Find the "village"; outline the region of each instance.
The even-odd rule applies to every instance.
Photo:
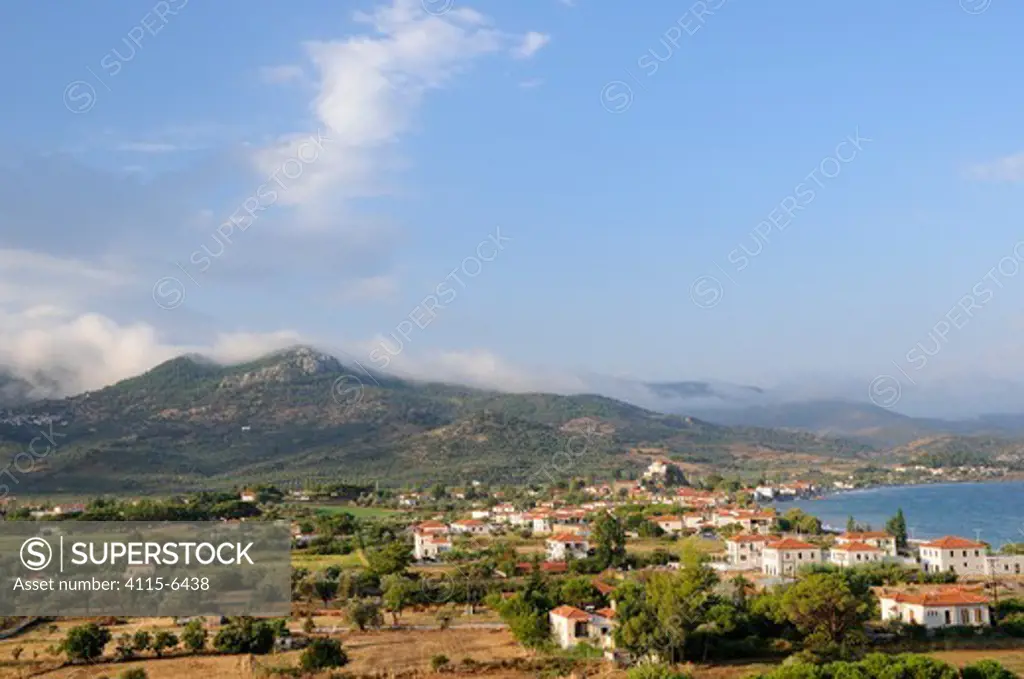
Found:
[[[176,659],[204,667],[240,652],[251,654],[255,663],[298,663],[315,643],[347,648],[346,669],[371,677],[381,661],[380,645],[409,644],[387,662],[410,671],[453,671],[455,654],[463,655],[462,673],[511,664],[527,673],[548,666],[627,674],[641,667],[669,667],[683,663],[695,677],[725,661],[741,676],[768,671],[787,656],[817,663],[860,657],[873,651],[960,653],[1019,654],[1024,664],[1024,554],[955,535],[916,540],[908,537],[902,512],[883,527],[849,525],[845,531],[832,530],[779,498],[811,498],[826,489],[802,480],[747,485],[723,480],[690,484],[670,460],[653,460],[641,478],[606,482],[565,481],[546,487],[491,487],[480,484],[395,491],[353,487],[280,489],[257,485],[226,493],[171,499],[55,504],[8,502],[7,520],[49,521],[102,519],[153,520],[188,509],[197,517],[225,521],[288,520],[292,530],[292,616],[273,622],[272,645],[260,647],[230,641],[259,621],[152,618],[144,624],[180,638],[188,625],[204,629],[199,647],[170,646],[152,659],[144,651],[101,649],[88,663],[135,663],[151,671]],[[6,666],[54,678],[83,659],[51,653],[4,663],[4,649],[21,648],[42,632],[27,621],[9,620],[6,626],[25,630],[0,641],[0,677]],[[62,647],[61,636],[90,623],[79,619],[50,622],[49,650]],[[113,639],[121,629],[138,629],[139,621],[105,619]],[[820,622],[836,615],[844,622],[826,629]]]

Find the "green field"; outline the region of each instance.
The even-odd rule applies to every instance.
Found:
[[[322,570],[334,565],[347,569],[356,568],[360,568],[365,565],[359,552],[355,552],[345,555],[309,555],[293,552],[291,561],[294,568],[305,568],[311,571],[317,571]]]
[[[311,505],[309,508],[319,513],[333,514],[348,513],[358,518],[382,518],[402,513],[400,511],[391,509],[371,507],[363,507],[352,505],[347,505],[336,504],[332,505]]]

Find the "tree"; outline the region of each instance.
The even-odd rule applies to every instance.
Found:
[[[370,569],[374,573],[379,576],[404,573],[413,560],[411,547],[407,543],[395,541],[387,544],[379,548],[368,550],[366,554]]]
[[[257,621],[250,617],[241,617],[233,620],[220,629],[213,642],[214,648],[222,653],[237,654],[245,654],[250,653],[259,655],[269,653],[273,648],[275,637],[273,627],[264,621]]]
[[[851,515],[847,518],[846,530],[849,534],[857,531],[857,525],[853,516]]]
[[[201,619],[195,619],[186,624],[181,639],[186,648],[193,653],[198,653],[204,650],[208,636],[208,634]]]
[[[885,528],[887,532],[896,537],[897,550],[905,550],[908,545],[907,525],[902,508],[899,508],[896,514],[886,523]]]
[[[398,626],[402,611],[411,601],[414,590],[414,586],[411,580],[399,574],[392,574],[382,578],[383,599],[386,610],[391,614],[394,626]]]
[[[161,630],[155,633],[152,643],[152,649],[158,657],[162,657],[163,651],[175,648],[179,643],[179,638],[172,632],[165,630]]]
[[[317,597],[321,599],[326,607],[331,600],[335,598],[339,588],[339,583],[335,580],[319,579],[312,584]]]
[[[654,654],[669,662],[674,663],[684,659],[688,640],[709,618],[709,613],[718,601],[714,593],[718,580],[716,575],[695,552],[686,552],[684,556],[683,566],[678,573],[654,573],[644,584],[631,580],[619,586],[616,592],[616,618],[619,623],[615,632],[618,645],[638,657]]]
[[[12,649],[11,654],[13,660],[17,662],[25,649],[21,646],[17,646]]]
[[[576,577],[564,580],[561,585],[560,598],[562,603],[580,608],[590,604],[594,604],[600,601],[601,596],[589,577]]]
[[[861,645],[864,640],[862,626],[870,614],[870,604],[863,598],[859,597],[853,592],[847,579],[840,573],[816,573],[806,577],[786,591],[782,598],[781,607],[783,614],[805,637],[805,645],[809,650],[826,656],[842,654],[848,647]]]
[[[152,642],[152,636],[148,631],[142,630],[137,630],[133,637],[133,649],[138,653],[142,653],[151,648]]]
[[[447,605],[439,608],[435,616],[439,624],[440,630],[445,630],[449,629],[453,620],[457,614],[453,607],[451,605]]]
[[[120,661],[126,661],[132,659],[135,655],[133,639],[132,635],[127,632],[119,635],[115,649],[115,657]]]
[[[59,646],[59,650],[65,653],[70,662],[80,661],[89,662],[101,656],[107,643],[111,640],[111,634],[109,630],[94,623],[90,623],[71,628]]]
[[[497,608],[502,619],[508,626],[515,639],[526,648],[534,649],[539,648],[546,644],[550,637],[548,614],[551,608],[549,603],[528,590],[516,594],[509,598],[498,602]]]
[[[625,561],[626,553],[625,546],[626,540],[624,528],[618,518],[610,514],[604,514],[595,521],[593,532],[593,538],[595,545],[595,556],[602,569],[620,565]]]
[[[316,626],[312,616],[307,616],[303,624],[303,631],[308,635],[312,635],[316,628]]]
[[[317,638],[305,649],[300,657],[300,664],[303,670],[313,672],[331,668],[345,666],[348,662],[348,657],[339,641],[331,638]]]
[[[357,600],[351,602],[346,610],[346,615],[350,622],[358,627],[360,631],[365,631],[369,628],[378,629],[383,623],[383,618],[381,614],[379,606],[374,602],[370,600]]]

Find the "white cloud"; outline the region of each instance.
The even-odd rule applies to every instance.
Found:
[[[355,13],[355,22],[368,26],[371,32],[341,40],[309,43],[305,49],[319,76],[319,91],[312,105],[319,130],[332,141],[319,158],[305,167],[303,172],[278,199],[278,204],[294,206],[302,210],[299,219],[288,222],[299,227],[335,227],[344,220],[349,204],[355,199],[385,194],[385,177],[398,163],[394,148],[412,129],[426,93],[442,88],[481,57],[502,51],[518,39],[497,30],[486,17],[472,9],[457,7],[439,16],[427,13],[419,0],[394,0],[370,13]],[[291,156],[308,133],[284,136],[280,141],[258,151],[253,158],[260,172],[271,174]],[[526,38],[522,45],[534,45],[537,38]]]
[[[539,78],[535,78],[522,81],[519,83],[519,87],[523,89],[533,89],[538,87],[543,84],[543,79]]]
[[[512,51],[513,56],[518,59],[528,59],[535,55],[537,52],[550,42],[550,36],[546,34],[531,31],[524,36],[521,43]]]
[[[976,164],[967,169],[969,176],[975,179],[986,181],[1017,182],[1024,181],[1024,151],[985,163]]]

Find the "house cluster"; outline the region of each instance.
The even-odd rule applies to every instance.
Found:
[[[778,577],[795,577],[800,568],[806,565],[828,563],[842,567],[854,566],[896,557],[897,553],[895,537],[884,532],[849,532],[836,537],[836,546],[827,550],[794,536],[775,536],[762,533],[747,532],[730,538],[726,541],[728,564],[735,570],[759,570],[766,575]]]
[[[760,485],[753,489],[755,500],[778,501],[815,497],[821,493],[822,488],[812,482],[798,481],[794,481],[775,485]]]
[[[921,543],[918,545],[922,569],[926,572],[948,572],[964,575],[982,575],[986,576],[1019,575],[1024,571],[1024,555],[988,555],[987,550],[988,546],[983,543],[956,536],[947,536],[940,539]]]
[[[51,508],[38,508],[32,509],[30,513],[33,518],[38,518],[68,516],[83,514],[86,510],[85,504],[67,504],[65,505],[56,505]]]

